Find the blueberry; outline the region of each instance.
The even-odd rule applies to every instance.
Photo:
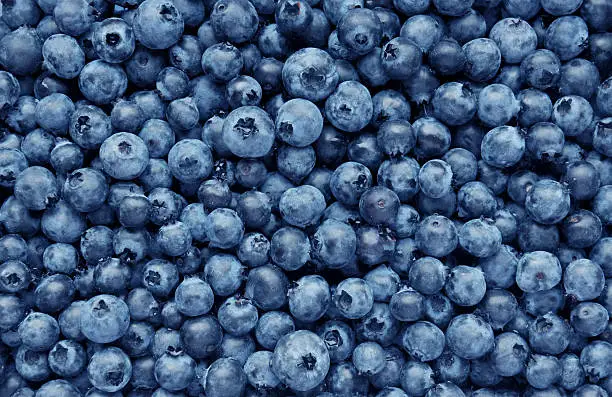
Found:
[[[132,374],[132,365],[129,358],[121,349],[114,347],[109,347],[101,350],[93,355],[88,365],[87,370],[89,380],[93,386],[100,390],[108,392],[114,392],[122,389],[128,382]]]
[[[350,132],[357,132],[364,128],[371,120],[373,112],[373,106],[370,94],[364,86],[358,82],[354,81],[347,81],[338,85],[336,89],[327,99],[325,105],[325,115],[333,126],[343,131]]]
[[[561,60],[568,60],[573,58],[580,54],[585,49],[588,38],[588,27],[582,18],[574,16],[563,16],[554,20],[546,30],[545,45],[547,49],[556,53]]]
[[[231,112],[225,120],[223,124],[223,141],[234,154],[240,157],[261,157],[267,154],[272,147],[274,136],[274,126],[272,120],[264,111],[259,108],[251,106],[244,106]]]
[[[500,126],[508,123],[519,112],[519,102],[516,100],[512,91],[509,87],[503,84],[491,84],[483,89],[480,93],[478,99],[478,116],[481,121],[487,125],[494,127]]]
[[[79,76],[79,89],[86,99],[98,105],[108,104],[115,100],[124,94],[127,88],[127,77],[122,67],[118,65],[105,62],[101,60],[94,60],[84,66]]]
[[[488,36],[495,41],[499,47],[504,60],[509,63],[519,63],[528,55],[536,49],[537,43],[537,36],[535,30],[524,20],[512,18],[506,18],[496,23],[492,28]]]
[[[544,49],[539,49],[526,56],[522,61],[520,66],[522,79],[532,87],[537,89],[544,90],[552,87],[556,85],[560,77],[561,69],[561,65],[559,57],[552,51]]]
[[[438,119],[449,125],[459,125],[464,124],[471,120],[475,114],[477,109],[477,99],[469,88],[463,84],[455,82],[446,83],[437,88],[432,99],[432,103],[434,114]]]
[[[348,278],[339,283],[332,295],[332,301],[334,305],[344,317],[352,319],[357,319],[366,315],[372,307],[374,299],[372,289],[363,279],[355,278]]]
[[[463,358],[472,360],[483,357],[486,354],[491,351],[494,346],[494,341],[493,332],[489,324],[485,322],[482,318],[472,314],[463,314],[454,318],[449,325],[446,332],[446,340],[449,347],[453,353]]]
[[[419,47],[410,39],[402,37],[395,37],[387,42],[382,48],[380,55],[382,66],[388,77],[395,80],[403,80],[409,77],[415,73],[421,65],[422,59],[422,54]]]
[[[464,71],[470,79],[481,82],[487,81],[494,77],[498,70],[501,62],[501,53],[499,48],[493,40],[484,38],[476,38],[463,45],[463,50],[466,57],[466,62]]]
[[[435,385],[433,370],[431,368],[428,364],[417,361],[411,361],[413,360],[407,362],[402,369],[400,376],[401,388],[412,395],[425,395],[426,392]]]
[[[443,288],[448,276],[448,268],[440,261],[432,257],[424,257],[416,260],[409,269],[409,277],[410,285],[416,290],[423,294],[429,295],[437,293]]]
[[[322,339],[310,331],[300,330],[286,335],[280,339],[275,347],[271,365],[273,371],[281,382],[283,382],[294,390],[303,391],[311,389],[315,387],[321,383],[327,374],[330,364],[330,357],[325,344]]]
[[[500,248],[502,240],[501,233],[494,224],[490,221],[479,219],[474,219],[464,223],[459,231],[459,243],[461,247],[471,254],[480,258],[494,255]]]
[[[374,342],[363,342],[355,347],[352,358],[353,363],[359,374],[374,375],[379,373],[385,368],[385,353],[382,347],[378,344]]]
[[[532,188],[528,191],[526,198],[525,205],[528,214],[536,221],[543,224],[552,224],[560,222],[569,212],[570,202],[570,197],[566,188],[558,182],[551,180],[545,179],[535,183]]]
[[[435,360],[441,355],[445,345],[444,333],[432,323],[424,321],[419,321],[407,327],[402,337],[402,345],[412,358],[424,362]]]
[[[413,41],[415,43],[420,47],[423,53],[428,53],[437,42],[441,40],[444,33],[444,26],[440,19],[431,15],[426,15],[419,13],[415,13],[419,15],[412,16],[405,21],[400,30],[400,37],[406,38]]]
[[[280,382],[280,381],[271,369],[271,364],[273,356],[273,353],[269,351],[259,351],[250,355],[244,366],[244,371],[248,381],[255,389],[274,389]]]
[[[518,163],[522,158],[525,151],[525,139],[522,133],[518,128],[506,126],[501,126],[493,129],[486,134],[482,141],[481,148],[481,152],[484,160],[489,165],[502,168],[510,167]]]
[[[427,255],[431,255],[437,257],[442,257],[447,255],[455,249],[458,243],[457,231],[455,225],[447,217],[436,215],[431,215],[422,220],[415,235],[415,239],[421,251]]]
[[[42,48],[42,52],[44,60],[44,64],[49,68],[49,70],[59,77],[69,79],[77,77],[80,73],[85,64],[85,54],[75,39],[67,35],[61,34],[53,34],[45,40]]]
[[[221,0],[213,4],[210,20],[216,37],[222,40],[227,40],[234,43],[242,43],[250,40],[255,34],[257,30],[259,19],[255,7],[249,2],[245,0],[231,0],[229,1]]]

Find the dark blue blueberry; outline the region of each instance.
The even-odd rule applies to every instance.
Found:
[[[88,378],[92,385],[98,389],[107,392],[114,392],[120,390],[126,386],[132,374],[132,365],[130,359],[121,349],[114,347],[108,347],[99,351],[92,356],[87,368]]]
[[[350,278],[342,281],[338,285],[333,293],[332,300],[335,307],[344,317],[351,319],[357,319],[366,315],[372,307],[374,299],[372,289],[363,279],[355,278]]]
[[[446,152],[450,148],[451,134],[448,128],[438,120],[432,117],[423,117],[414,121],[412,125],[416,136],[416,141],[415,154],[420,157],[424,158],[428,158],[440,156]]]
[[[444,25],[441,19],[433,14],[427,15],[418,13],[421,15],[415,15],[407,19],[402,26],[400,32],[401,37],[411,40],[418,45],[425,54],[429,52],[437,42],[441,40],[444,33]]]
[[[466,62],[464,72],[472,80],[480,82],[487,81],[494,77],[498,70],[501,63],[501,52],[497,45],[493,40],[484,38],[478,38],[468,42],[463,45],[463,50],[466,57]]]
[[[121,66],[105,62],[101,60],[95,60],[85,65],[79,76],[79,89],[86,99],[98,105],[108,104],[115,100],[124,94],[127,88],[128,81],[125,72]]]
[[[577,305],[570,313],[570,323],[573,329],[581,336],[592,337],[602,334],[607,329],[609,316],[606,308],[598,303],[592,302],[584,302]]]
[[[259,351],[250,355],[245,364],[244,365],[244,371],[248,381],[255,389],[273,389],[279,385],[280,381],[271,369],[271,364],[273,356],[273,353],[269,351]]]
[[[473,93],[466,85],[455,82],[451,82],[442,85],[436,89],[432,100],[432,104],[435,117],[448,125],[459,125],[464,124],[471,120],[476,112],[477,101]]]
[[[325,104],[325,114],[331,124],[342,131],[351,132],[357,132],[364,128],[371,120],[373,113],[373,106],[370,94],[366,88],[358,82],[354,81],[347,81],[338,85],[337,89],[330,95]]]
[[[422,54],[419,47],[410,39],[402,37],[396,37],[385,44],[382,48],[380,55],[382,66],[388,77],[397,80],[403,80],[409,77],[415,73],[421,65],[422,58]]]
[[[552,87],[556,85],[560,77],[561,69],[561,63],[559,57],[552,51],[544,49],[538,49],[525,57],[522,61],[520,66],[522,79],[533,88],[544,90]]]
[[[455,39],[442,39],[432,48],[429,54],[429,63],[434,70],[444,76],[457,74],[463,70],[465,65],[466,59],[461,46]]]
[[[546,30],[545,43],[546,48],[556,53],[562,61],[569,60],[580,54],[586,47],[588,40],[588,28],[584,20],[577,16],[563,16],[554,20]]]

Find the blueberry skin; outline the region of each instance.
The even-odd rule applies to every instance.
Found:
[[[288,314],[284,312],[274,311],[263,313],[255,327],[255,335],[258,343],[267,349],[273,350],[280,338],[285,335],[295,331],[295,325],[292,317]]]
[[[516,280],[518,286],[525,292],[532,292],[548,290],[558,284],[561,280],[561,266],[556,256],[544,251],[534,251],[526,254],[520,259],[517,267]]]
[[[590,125],[593,120],[593,110],[587,99],[574,95],[559,98],[554,104],[552,114],[552,121],[560,127],[566,136],[577,136],[584,132],[586,127]]]
[[[108,195],[108,185],[105,177],[103,173],[97,170],[90,168],[82,168],[71,173],[67,177],[63,187],[62,194],[67,202],[80,212],[89,212],[94,211],[102,206]]]
[[[483,89],[480,93],[478,99],[478,118],[484,123],[489,126],[495,127],[503,125],[509,122],[519,111],[519,102],[516,100],[512,91],[508,86],[501,84],[491,84]]]
[[[79,259],[79,254],[73,246],[69,244],[57,243],[59,244],[52,244],[46,248],[43,254],[43,262],[46,268],[54,272],[70,274],[75,270]]]
[[[72,243],[78,241],[81,235],[86,230],[85,218],[62,199],[44,212],[41,218],[41,228],[46,237],[56,242],[65,243]]]
[[[501,233],[494,224],[490,221],[478,219],[472,219],[461,226],[459,233],[459,243],[466,251],[475,256],[481,258],[494,255],[501,247],[502,238]]]
[[[318,260],[328,267],[333,268],[343,267],[355,254],[357,243],[357,239],[353,228],[346,224],[332,219],[327,219],[317,229],[311,240],[312,248],[312,255]]]
[[[589,98],[595,93],[599,84],[600,78],[599,70],[593,62],[580,58],[576,58],[564,64],[561,68],[561,75],[558,83],[560,94],[565,96],[574,95]]]
[[[414,74],[420,68],[422,61],[422,53],[416,43],[407,38],[401,37],[395,37],[384,45],[380,54],[381,64],[388,77],[395,80],[404,80]]]
[[[358,8],[354,8],[349,10],[343,15],[338,24],[338,38],[341,44],[345,45],[349,49],[360,55],[365,55],[378,46],[382,37],[382,27],[380,21],[374,12],[368,9]]]
[[[54,34],[45,40],[42,47],[42,53],[44,60],[44,64],[49,70],[60,78],[69,79],[75,78],[79,75],[85,64],[85,54],[75,39],[65,34]]]
[[[31,351],[47,351],[57,342],[60,330],[58,323],[54,318],[46,314],[38,312],[31,312],[19,325],[17,331],[24,347]]]
[[[573,58],[580,54],[584,49],[588,40],[588,27],[582,18],[575,16],[563,16],[554,20],[546,30],[545,41],[546,48],[556,53],[563,62]]]
[[[512,18],[505,18],[496,23],[490,30],[489,37],[494,40],[500,49],[503,59],[508,63],[519,63],[528,55],[536,49],[537,45],[537,36],[535,30],[524,20]]]
[[[348,278],[339,283],[332,295],[332,301],[334,305],[345,318],[356,319],[363,317],[369,312],[372,307],[374,299],[372,289],[363,279],[355,278]]]
[[[81,395],[80,391],[71,383],[65,380],[61,379],[52,380],[41,385],[36,394],[37,395],[41,396],[58,397],[62,396],[69,397],[77,397]]]
[[[69,125],[69,135],[76,144],[85,149],[94,149],[99,148],[102,143],[112,134],[111,119],[99,108],[92,105],[86,105],[82,106],[78,106],[72,114]]]
[[[522,79],[532,87],[537,89],[544,90],[555,86],[560,78],[561,68],[561,63],[559,57],[552,51],[545,49],[538,49],[525,57],[520,66]]]
[[[411,40],[418,45],[425,54],[429,52],[437,42],[441,40],[444,34],[444,25],[440,19],[430,15],[414,15],[407,19],[402,26],[400,32],[401,37]]]
[[[273,353],[269,351],[259,351],[250,355],[243,367],[248,381],[254,388],[259,389],[273,388],[277,387],[280,381],[272,371],[270,366],[272,361]]]
[[[168,154],[168,165],[174,177],[184,183],[193,183],[198,182],[209,176],[212,171],[213,166],[212,161],[212,155],[209,147],[199,140],[195,139],[185,139],[176,143],[170,150]]]
[[[338,85],[334,93],[329,96],[325,104],[325,113],[327,118],[333,126],[343,131],[350,132],[356,132],[361,130],[370,122],[373,112],[373,106],[371,97],[367,89],[357,81],[347,81]]]
[[[24,75],[29,75],[37,71],[43,62],[42,49],[42,42],[38,37],[34,28],[30,28],[25,26],[21,26],[0,38],[0,64],[7,70],[7,74]]]
[[[446,124],[454,126],[464,124],[471,120],[476,113],[477,105],[477,101],[473,93],[466,85],[455,82],[450,82],[442,85],[435,90],[432,102],[434,116]]]
[[[409,353],[411,357],[422,362],[432,361],[438,358],[443,352],[445,344],[444,333],[436,326],[429,322],[423,321],[419,321],[407,327],[402,337],[402,347]]]
[[[612,366],[607,358],[612,352],[612,344],[604,341],[593,341],[583,349],[580,355],[580,361],[587,375],[591,381],[597,381],[606,377],[612,373]]]
[[[357,345],[353,352],[352,361],[358,373],[370,376],[380,373],[385,368],[385,353],[382,347],[378,343],[372,342],[364,342]]]
[[[472,6],[475,0],[463,0],[459,1],[441,0],[432,0],[435,7],[440,14],[451,16],[460,16],[465,14]]]
[[[525,207],[529,215],[536,221],[543,224],[554,224],[559,222],[568,214],[570,205],[570,197],[566,188],[556,181],[544,179],[535,183],[533,187],[527,194],[525,202]]]
[[[86,338],[96,343],[108,343],[116,340],[123,336],[129,327],[129,309],[123,300],[111,295],[99,295],[92,298],[86,302],[85,306],[81,308],[81,312],[80,323],[81,331]]]
[[[87,369],[89,380],[97,389],[108,392],[116,392],[126,386],[132,374],[132,365],[128,357],[121,349],[114,347],[109,347],[95,353],[92,357]]]
[[[97,55],[104,61],[112,63],[120,63],[128,59],[134,51],[135,47],[135,42],[134,33],[131,26],[121,18],[108,18],[101,22],[94,25],[92,41]]]
[[[455,249],[458,243],[457,231],[455,225],[447,217],[436,215],[431,215],[422,220],[415,235],[415,239],[419,248],[424,254],[436,257],[442,257],[447,255]]]
[[[448,346],[453,353],[462,358],[471,360],[481,358],[493,349],[494,345],[494,339],[493,332],[489,324],[485,322],[482,318],[472,314],[462,314],[453,318],[448,327],[446,333],[446,341]]]
[[[165,0],[146,0],[138,6],[133,22],[134,36],[144,46],[151,49],[165,49],[169,48],[178,42],[183,32],[184,26],[184,20],[179,11],[174,4]]]
[[[225,83],[238,76],[243,67],[244,63],[242,55],[238,49],[229,43],[219,43],[207,48],[203,53],[201,62],[203,71],[208,75],[209,75],[216,81],[220,83]]]
[[[419,184],[421,192],[431,198],[439,198],[448,194],[452,189],[451,185],[453,176],[452,168],[444,161],[435,159],[425,163],[419,171]]]
[[[64,377],[72,377],[77,375],[84,369],[86,362],[86,353],[82,346],[77,342],[70,340],[63,340],[55,344],[49,353],[48,359],[50,369],[57,374]]]
[[[282,216],[285,221],[290,224],[299,227],[305,227],[317,224],[325,208],[325,199],[320,190],[312,186],[305,185],[299,187],[286,190],[281,196],[279,203],[279,209]]]
[[[372,177],[370,172],[365,166],[360,163],[354,162],[347,162],[340,165],[334,172],[330,181],[330,186],[332,193],[337,200],[346,205],[351,206],[356,206],[359,202],[361,195],[372,185]]]
[[[280,381],[286,384],[291,388],[298,391],[304,391],[309,390],[319,385],[323,380],[327,374],[330,364],[330,357],[325,344],[322,339],[312,332],[304,330],[300,330],[286,335],[279,340],[274,350],[274,354],[272,360],[272,369]]]
[[[585,210],[579,210],[572,213],[563,221],[562,228],[562,232],[565,238],[570,242],[569,245],[576,248],[586,248],[591,246],[597,242],[601,236],[602,226],[600,219],[596,215],[589,211]]]
[[[443,123],[432,117],[421,117],[413,122],[412,126],[415,132],[416,138],[416,145],[414,151],[419,158],[428,158],[441,156],[450,148],[451,140],[451,134],[448,128]]]
[[[565,142],[563,131],[555,124],[547,122],[538,122],[529,129],[525,139],[527,152],[533,159],[545,162],[549,162],[556,158],[560,157],[564,146],[564,140]]]
[[[149,156],[148,150],[142,139],[136,135],[124,132],[120,132],[113,135],[106,139],[102,144],[100,148],[100,158],[102,162],[103,168],[106,173],[116,179],[123,180],[130,180],[139,176],[146,168]]]
[[[499,126],[489,131],[484,137],[481,144],[481,152],[483,160],[488,164],[495,167],[504,168],[511,167],[518,163],[523,157],[525,150],[525,139],[521,131],[517,127],[503,126]]]
[[[493,40],[484,38],[478,38],[468,42],[463,45],[463,50],[466,57],[466,63],[464,73],[471,79],[478,82],[482,82],[490,80],[497,72],[501,63],[501,52],[497,45]]]
[[[289,309],[294,318],[299,321],[309,323],[316,321],[323,316],[329,307],[331,300],[331,295],[329,290],[329,286],[323,277],[316,275],[305,276],[296,281],[296,285],[294,285],[290,288],[288,293],[289,299]]]
[[[413,262],[412,266],[410,268],[408,277],[412,288],[423,294],[428,295],[436,294],[443,288],[448,276],[448,269],[442,262],[435,258],[431,257],[422,257]]]
[[[588,259],[578,259],[569,264],[564,271],[563,282],[564,288],[566,293],[572,295],[577,301],[586,301],[596,299],[601,293],[604,287],[605,280],[603,271],[598,264]]]
[[[593,135],[593,145],[595,149],[600,153],[606,156],[610,155],[612,152],[612,142],[609,137],[612,123],[612,117],[608,117],[603,119],[598,122]]]
[[[491,361],[496,372],[503,376],[514,376],[520,373],[525,369],[528,358],[529,358],[530,348],[528,344],[522,337],[515,333],[511,332],[505,332],[495,337],[495,345],[491,353]]]
[[[248,158],[261,157],[267,154],[270,150],[274,141],[274,125],[268,114],[259,108],[251,106],[245,106],[232,111],[223,122],[223,141],[234,154],[242,158]]]
[[[221,40],[226,40],[233,43],[243,43],[250,40],[256,33],[259,21],[256,9],[251,3],[245,0],[233,0],[229,1],[219,1],[215,3],[210,16],[210,20],[216,37]]]
[[[127,88],[127,77],[122,67],[118,65],[105,62],[101,60],[95,60],[85,65],[82,70],[79,76],[79,88],[85,98],[97,105],[108,104],[124,94]]]
[[[403,390],[411,395],[421,396],[425,394],[429,388],[430,390],[435,384],[433,371],[428,364],[417,361],[410,360],[403,366],[400,377],[401,386]]]
[[[446,294],[451,301],[460,306],[473,306],[479,303],[485,295],[486,291],[486,284],[483,272],[479,269],[466,266],[457,266],[450,271],[445,287]]]
[[[592,302],[583,302],[574,307],[570,314],[570,323],[575,331],[581,336],[592,337],[602,334],[608,326],[608,321],[609,317],[607,309],[598,303]]]
[[[4,152],[10,156],[6,156],[10,162],[12,156],[16,162],[14,169],[6,172],[9,178],[4,178],[5,180],[10,179],[11,176],[17,174],[15,171],[21,171],[17,176],[14,183],[14,189],[15,197],[21,201],[28,209],[40,211],[47,208],[58,200],[58,189],[56,180],[52,173],[43,167],[37,166],[26,168],[27,164],[24,156],[19,156],[20,152],[12,149],[5,149],[0,152]]]

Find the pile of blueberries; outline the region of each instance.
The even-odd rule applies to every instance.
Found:
[[[612,397],[612,10],[612,0],[2,0],[0,7],[0,397]]]

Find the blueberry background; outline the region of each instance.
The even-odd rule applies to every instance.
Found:
[[[612,0],[3,0],[0,4],[0,397],[612,397]]]

